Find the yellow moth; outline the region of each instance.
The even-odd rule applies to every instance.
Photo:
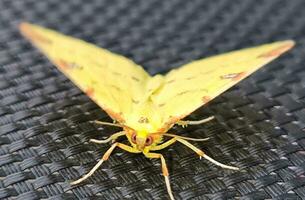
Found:
[[[46,55],[53,63],[112,118],[116,123],[94,121],[99,124],[122,127],[122,131],[114,134],[105,140],[99,140],[91,139],[90,141],[96,143],[113,142],[100,161],[95,165],[91,171],[71,184],[78,184],[92,175],[110,155],[116,147],[132,153],[142,153],[148,158],[156,158],[161,160],[162,171],[165,178],[166,186],[170,199],[174,199],[170,186],[169,175],[164,157],[155,151],[163,149],[176,142],[182,143],[202,157],[221,167],[238,171],[237,167],[225,165],[213,159],[188,141],[202,141],[207,140],[178,136],[169,131],[175,124],[184,125],[200,124],[210,121],[213,117],[197,121],[183,121],[182,119],[223,92],[294,46],[294,42],[290,40],[273,43],[223,54],[192,62],[171,71],[164,75],[150,76],[143,68],[126,58],[78,39],[69,37],[49,29],[26,23],[21,23],[20,28],[21,33]],[[130,145],[116,142],[117,137],[126,136]]]

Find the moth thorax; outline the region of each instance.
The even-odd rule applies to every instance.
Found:
[[[138,130],[136,131],[137,137],[142,138],[146,138],[147,137],[149,133],[145,130]]]

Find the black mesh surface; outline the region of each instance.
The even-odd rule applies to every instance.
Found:
[[[177,0],[164,1],[156,0],[102,0],[83,1],[79,0],[50,0],[46,1],[26,0],[0,0],[0,199],[168,199],[164,181],[161,172],[159,160],[149,160],[143,156],[116,150],[107,162],[90,178],[82,184],[71,188],[68,181],[77,179],[92,168],[108,148],[110,144],[98,145],[88,143],[90,138],[100,139],[117,131],[112,128],[93,125],[88,121],[97,119],[109,120],[106,114],[52,65],[18,33],[17,26],[21,21],[27,21],[48,27],[85,40],[129,57],[145,67],[151,74],[167,71],[195,59],[236,49],[284,39],[295,39],[298,45],[284,56],[273,62],[193,114],[188,118],[199,119],[212,115],[217,119],[204,125],[185,128],[175,128],[175,132],[192,137],[202,138],[211,137],[209,141],[194,144],[204,150],[207,154],[221,162],[240,167],[240,171],[225,170],[215,166],[206,160],[201,160],[190,150],[180,144],[176,144],[161,152],[165,157],[169,167],[171,184],[176,199],[305,199],[305,114],[304,110],[305,86],[305,68],[304,64],[305,52],[305,0],[234,0],[193,1]]]

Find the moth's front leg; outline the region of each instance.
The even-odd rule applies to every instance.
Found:
[[[164,176],[166,185],[167,191],[171,200],[174,200],[174,198],[171,188],[169,178],[168,168],[167,167],[166,162],[162,154],[157,153],[143,152],[146,157],[149,158],[157,158],[161,160],[161,164],[163,175]]]
[[[116,139],[121,136],[123,136],[127,133],[125,131],[122,131],[115,133],[106,139],[104,140],[90,139],[89,141],[94,143],[101,144],[107,143],[109,142],[113,142],[111,143],[115,142]]]
[[[118,147],[122,149],[131,153],[141,153],[141,152],[137,150],[130,146],[120,143],[117,142],[113,144],[112,145],[105,153],[100,161],[86,174],[82,177],[75,181],[71,182],[71,185],[75,185],[80,183],[88,178],[93,175],[94,172],[101,166],[104,161],[108,160],[108,159],[110,155],[116,147]]]
[[[156,146],[151,147],[150,150],[151,151],[156,151],[161,150],[165,148],[166,148],[171,145],[177,141],[176,138],[173,138],[163,143]]]

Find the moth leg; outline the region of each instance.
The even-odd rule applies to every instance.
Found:
[[[166,133],[163,135],[168,136],[173,137],[173,138],[159,145],[151,147],[150,150],[152,151],[156,151],[161,150],[168,147],[169,146],[177,141],[177,138],[184,139],[184,140],[199,141],[205,141],[209,139],[210,138],[205,138],[201,139],[186,137],[180,136],[173,134]]]
[[[206,155],[203,151],[199,149],[187,141],[183,139],[179,138],[176,138],[177,141],[183,144],[191,149],[197,153],[200,157],[201,160],[202,157],[208,160],[214,164],[223,168],[234,170],[239,170],[239,168],[238,167],[230,166],[223,164]]]
[[[115,133],[111,135],[111,136],[104,140],[90,139],[89,141],[94,143],[101,144],[111,142],[111,141],[114,142],[118,137],[126,135],[125,134],[125,133],[124,131],[120,131],[120,132]]]
[[[124,127],[122,125],[115,123],[106,122],[95,120],[91,122],[102,125],[105,125],[119,127]]]
[[[169,146],[177,141],[176,138],[173,138],[161,144],[150,148],[151,151],[154,151],[161,150]]]
[[[166,185],[167,191],[169,195],[171,200],[174,200],[174,198],[171,188],[170,184],[169,175],[167,167],[166,162],[162,154],[156,153],[150,153],[148,152],[143,154],[148,158],[156,158],[161,159],[161,164],[163,176],[164,176]]]
[[[200,142],[209,140],[209,138],[200,138],[202,139],[197,138],[193,138],[189,137],[181,136],[174,134],[169,133],[165,133],[162,135],[171,137],[176,138],[180,138],[186,140],[192,141],[196,141]]]
[[[108,159],[110,155],[116,147],[118,147],[129,152],[134,153],[139,153],[141,152],[137,150],[130,146],[120,143],[117,142],[113,144],[112,145],[105,153],[100,161],[86,174],[82,177],[77,180],[70,183],[71,185],[75,185],[80,183],[88,178],[101,166],[104,161],[108,160]]]
[[[179,120],[176,124],[181,125],[183,127],[187,127],[189,125],[197,125],[205,123],[214,119],[216,117],[212,116],[201,120],[193,121],[188,120],[184,121],[183,120]]]
[[[124,150],[131,153],[142,153],[142,152],[131,146],[125,145],[127,144],[120,143],[119,142],[117,146],[123,150]]]

